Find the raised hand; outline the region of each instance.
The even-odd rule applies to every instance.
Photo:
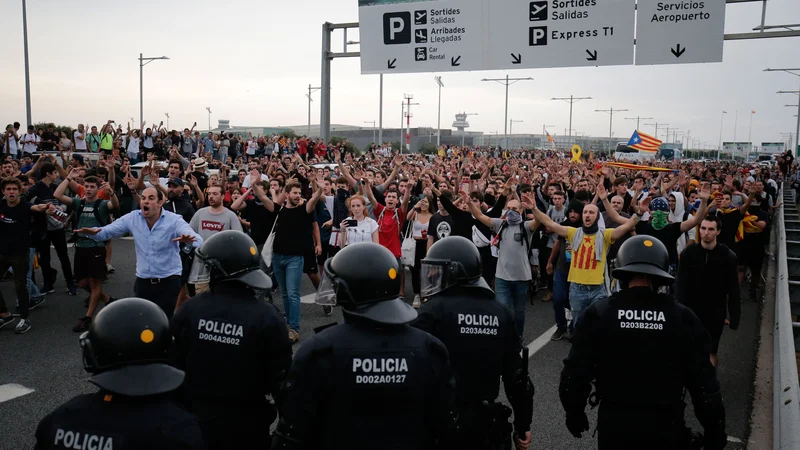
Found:
[[[182,234],[182,235],[176,238],[172,239],[172,242],[178,242],[186,244],[190,244],[196,241],[196,238],[192,235],[186,234]]]

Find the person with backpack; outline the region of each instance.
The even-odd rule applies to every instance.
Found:
[[[77,238],[74,258],[75,278],[81,287],[90,293],[88,308],[84,317],[79,318],[72,331],[79,332],[88,331],[95,311],[100,302],[108,305],[114,298],[102,291],[101,283],[106,277],[106,242],[93,240],[76,234]],[[113,189],[106,183],[93,176],[84,179],[85,198],[65,196],[65,194],[75,170],[63,180],[54,193],[54,197],[64,204],[72,207],[75,220],[74,229],[102,227],[110,223],[109,215],[110,209],[119,209],[119,201]],[[97,197],[100,191],[104,191],[111,200],[103,200]]]
[[[373,210],[378,224],[379,243],[391,251],[393,255],[397,258],[399,267],[403,267],[401,261],[401,240],[402,220],[407,216],[407,207],[409,200],[411,190],[407,189],[400,205],[399,191],[395,190],[389,190],[384,193],[385,206],[379,203],[373,193],[372,184],[368,179],[365,186],[365,190],[369,200],[373,206]],[[405,277],[404,270],[400,270],[400,297],[404,298]]]
[[[525,308],[528,298],[529,283],[532,279],[531,265],[529,257],[533,232],[537,230],[538,224],[535,220],[525,221],[522,215],[524,208],[518,200],[509,200],[506,204],[506,213],[503,218],[491,218],[482,212],[478,204],[470,202],[466,193],[462,191],[461,196],[468,205],[475,219],[491,229],[496,236],[492,242],[498,249],[498,258],[495,277],[495,294],[498,301],[509,309],[513,315],[516,328],[521,340],[523,334],[525,315]]]

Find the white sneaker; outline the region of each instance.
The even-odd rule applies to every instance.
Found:
[[[115,273],[115,269],[114,268],[111,264],[106,264],[107,272],[111,274]]]
[[[415,295],[412,303],[412,307],[415,308],[419,308],[421,305],[421,299],[419,295]]]
[[[20,319],[15,328],[15,333],[18,334],[23,334],[29,331],[31,327],[29,320],[25,319]]]

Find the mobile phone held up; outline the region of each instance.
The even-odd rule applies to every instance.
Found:
[[[357,227],[358,225],[358,221],[355,219],[350,219],[346,220],[347,227]]]

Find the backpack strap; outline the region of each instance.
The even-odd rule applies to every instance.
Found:
[[[102,227],[103,226],[107,225],[106,220],[103,219],[100,213],[100,208],[102,204],[102,200],[98,198],[94,203],[93,212],[94,216],[98,223],[100,223]]]
[[[82,209],[85,203],[84,199],[79,199],[78,203],[75,207],[73,213],[72,222],[73,220],[73,230],[77,230],[78,229],[80,214],[81,216]]]

